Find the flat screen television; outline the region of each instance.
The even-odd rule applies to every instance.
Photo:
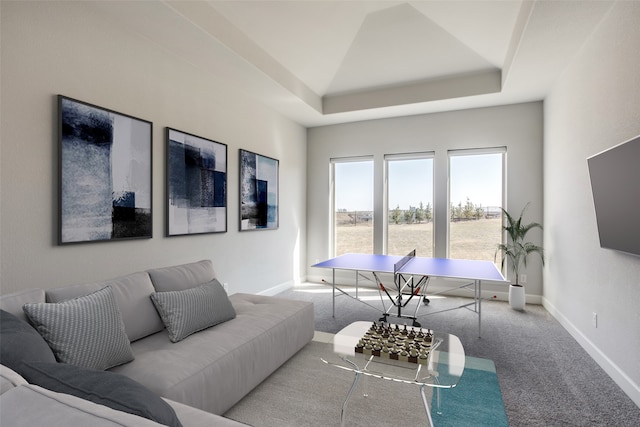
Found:
[[[640,256],[640,135],[595,155],[587,159],[593,197],[594,201],[599,238],[601,247],[612,249],[635,255]]]

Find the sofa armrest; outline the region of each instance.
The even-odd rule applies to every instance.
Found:
[[[27,384],[27,381],[20,375],[8,367],[0,364],[0,395],[18,386]]]
[[[30,384],[26,384],[11,389],[0,396],[0,425],[4,426],[23,427],[38,425],[46,425],[50,427],[82,427],[86,426],[99,427],[157,427],[162,426],[153,421],[131,414],[119,411],[70,395],[58,393]]]
[[[0,365],[0,425],[23,426],[29,425],[30,420],[40,416],[36,414],[30,415],[26,412],[40,411],[45,412],[46,425],[82,425],[72,423],[66,424],[68,419],[77,417],[88,422],[93,426],[100,426],[103,418],[109,421],[106,425],[113,421],[113,425],[152,426],[160,425],[150,420],[108,408],[73,396],[55,392],[30,384],[20,375],[4,365]],[[217,426],[224,427],[233,427],[246,425],[178,402],[164,399],[175,411],[183,427]],[[36,406],[35,410],[32,405]]]

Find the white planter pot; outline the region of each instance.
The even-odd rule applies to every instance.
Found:
[[[526,300],[525,295],[525,290],[524,286],[520,285],[515,285],[511,284],[509,288],[509,301],[511,308],[518,310],[524,310]]]

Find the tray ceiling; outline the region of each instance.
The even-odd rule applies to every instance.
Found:
[[[225,80],[299,123],[308,127],[352,121],[542,100],[557,77],[596,27],[614,2],[568,1],[474,0],[462,1],[228,1],[210,0],[205,1],[91,2],[101,12],[140,33],[192,63]]]

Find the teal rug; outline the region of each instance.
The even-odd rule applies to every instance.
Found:
[[[432,415],[434,426],[439,427],[479,426],[504,427],[508,426],[507,417],[505,411],[495,366],[492,360],[467,356],[465,362],[465,369],[458,385],[451,389],[442,389],[440,393],[440,407],[442,415],[435,414],[436,405],[436,394],[434,393],[432,401]]]

